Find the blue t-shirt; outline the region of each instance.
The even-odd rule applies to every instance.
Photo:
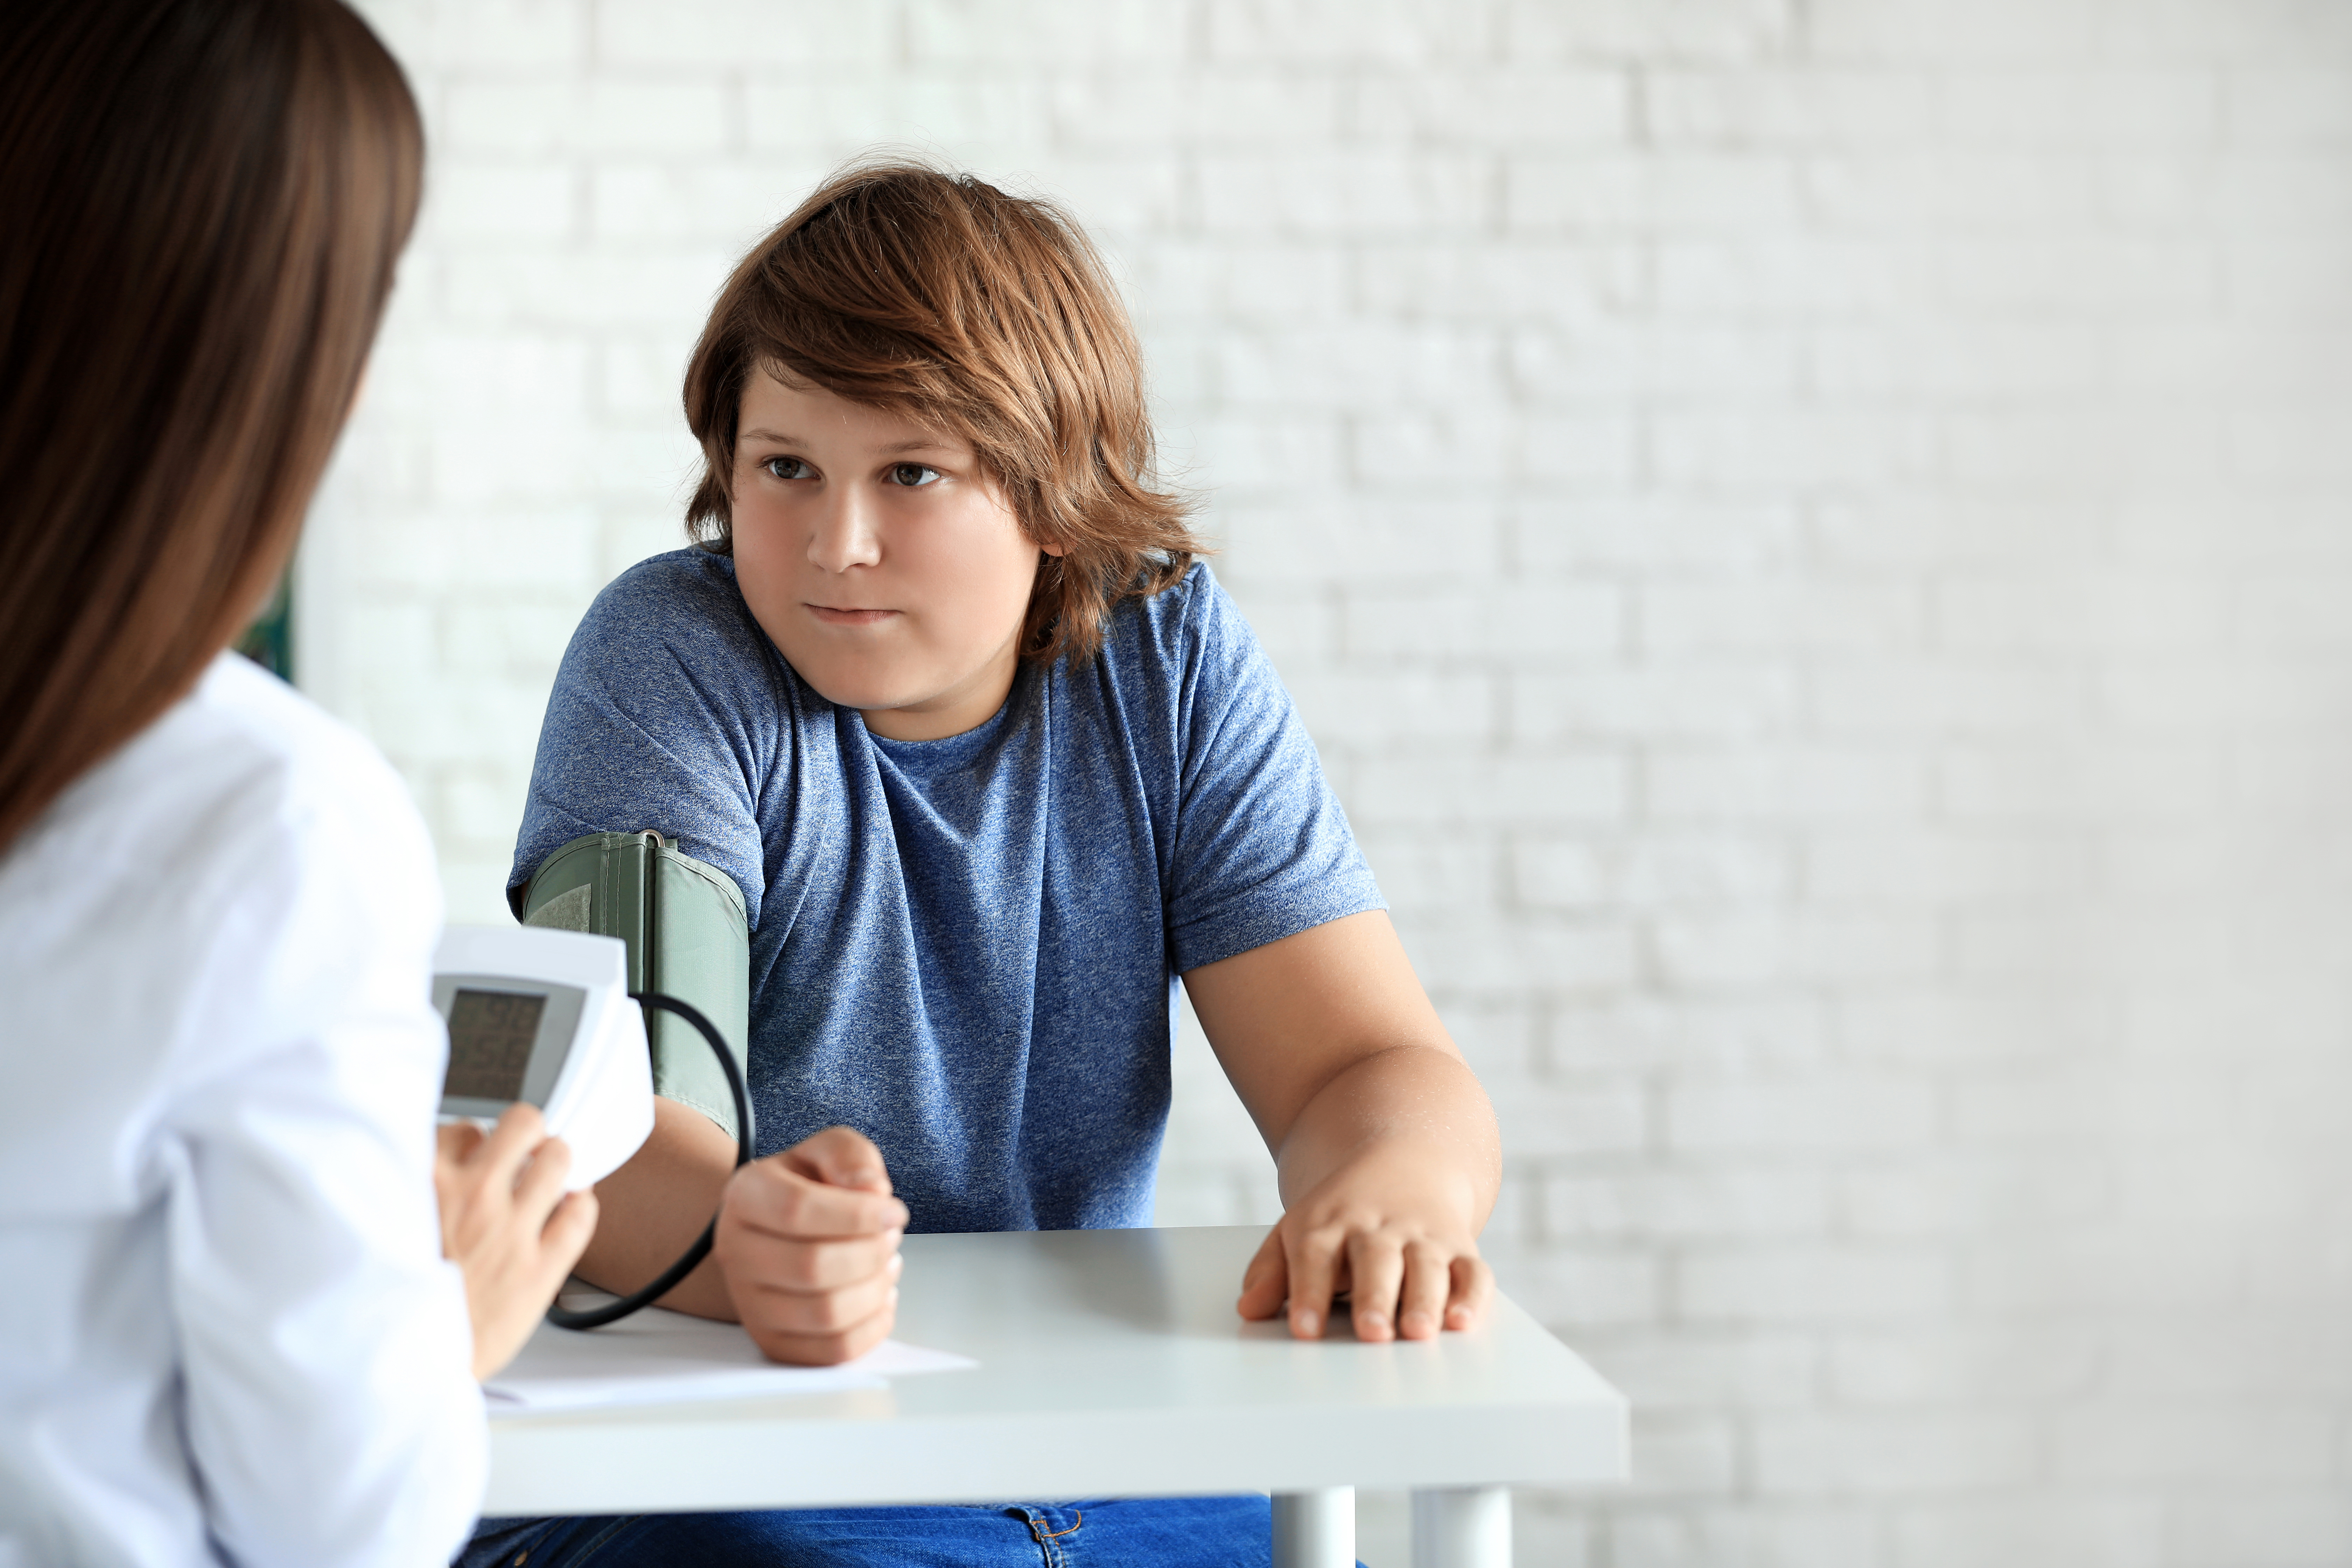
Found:
[[[740,885],[751,930],[750,1082],[763,1154],[835,1123],[857,1127],[880,1147],[918,1232],[1080,1228],[1148,1225],[1157,1154],[1167,1115],[1173,976],[1346,915],[1384,906],[1303,727],[1261,647],[1203,563],[1160,595],[1118,605],[1095,660],[1022,666],[1003,708],[974,731],[929,742],[885,740],[803,683],[767,642],[739,592],[730,558],[685,549],[639,563],[601,593],[568,647],[548,710],[510,880],[520,887],[555,847],[590,831],[656,829]]]

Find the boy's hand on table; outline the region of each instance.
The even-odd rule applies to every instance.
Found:
[[[1275,1157],[1286,1213],[1245,1271],[1238,1309],[1244,1319],[1272,1319],[1288,1303],[1289,1331],[1300,1339],[1320,1337],[1341,1289],[1351,1294],[1354,1333],[1361,1340],[1423,1339],[1476,1325],[1495,1290],[1475,1241],[1500,1186],[1500,1144],[1491,1105],[1422,990],[1386,913],[1368,910],[1186,972],[1183,982],[1206,1036]]]
[[[714,1245],[739,1320],[765,1355],[778,1362],[812,1365],[834,1364],[860,1355],[886,1340],[894,1323],[907,1209],[894,1195],[881,1153],[864,1134],[835,1126],[736,1171],[725,1188]]]
[[[1318,1339],[1335,1310],[1349,1310],[1358,1340],[1433,1339],[1441,1330],[1475,1328],[1492,1300],[1494,1276],[1476,1250],[1470,1197],[1451,1162],[1424,1150],[1374,1145],[1333,1171],[1289,1208],[1245,1269],[1238,1310],[1244,1319],[1265,1321],[1287,1310],[1288,1327],[1296,1339]],[[1333,1297],[1348,1291],[1351,1306],[1337,1308]]]
[[[488,1134],[469,1123],[439,1128],[434,1176],[445,1256],[460,1265],[474,1339],[473,1373],[481,1381],[507,1364],[528,1339],[594,1231],[599,1206],[593,1193],[564,1191],[572,1156],[562,1140],[545,1137],[543,1118],[536,1107],[520,1102],[509,1107]]]

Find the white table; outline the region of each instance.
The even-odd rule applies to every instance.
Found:
[[[1421,1342],[1359,1343],[1341,1328],[1319,1343],[1294,1342],[1279,1323],[1242,1323],[1233,1310],[1243,1269],[1265,1233],[1255,1226],[907,1237],[898,1337],[975,1358],[979,1369],[901,1377],[891,1387],[780,1398],[494,1418],[488,1514],[581,1514],[1156,1494],[1274,1493],[1276,1568],[1339,1568],[1353,1562],[1353,1487],[1412,1488],[1418,1568],[1503,1568],[1509,1561],[1508,1485],[1611,1482],[1628,1475],[1625,1399],[1507,1299],[1479,1330]]]

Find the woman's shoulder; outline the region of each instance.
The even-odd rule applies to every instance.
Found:
[[[422,974],[442,910],[432,842],[397,773],[367,740],[275,678],[234,654],[221,654],[181,700],[68,788],[0,860],[0,951],[20,981],[38,974],[28,1007],[38,1028],[59,1028],[74,1003],[61,977],[101,973],[118,954],[136,964],[143,982],[108,1008],[123,1060],[222,1065],[265,1037],[288,1010],[262,977],[289,982],[293,1005],[319,987],[387,963]],[[234,1015],[253,1027],[209,1027]]]
[[[397,773],[372,742],[290,686],[238,656],[224,653],[208,669],[188,699],[153,726],[152,745],[161,755],[142,763],[151,772],[211,761],[200,770],[224,808],[241,815],[267,815],[281,822],[399,834],[418,823],[414,805]]]
[[[147,861],[161,855],[184,870],[192,860],[247,847],[262,823],[382,825],[396,834],[415,822],[415,811],[396,773],[370,742],[279,679],[235,653],[222,653],[184,697],[71,784],[28,830],[21,847],[31,854],[59,839],[74,842],[76,854]]]
[[[236,654],[219,655],[184,698],[63,792],[6,858],[7,881],[71,903],[126,900],[163,919],[169,910],[214,925],[239,909],[268,924],[268,911],[255,907],[327,882],[342,886],[369,927],[428,929],[440,918],[438,879],[430,837],[399,774],[367,739],[278,679]],[[93,904],[92,920],[128,920],[127,908],[108,917]]]

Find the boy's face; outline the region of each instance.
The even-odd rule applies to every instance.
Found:
[[[1041,553],[964,443],[897,415],[851,402],[814,385],[794,386],[755,370],[742,392],[733,469],[732,538],[739,583],[749,606],[800,677],[831,702],[860,709],[873,732],[896,740],[930,740],[962,732],[986,721],[1003,703],[1017,668],[1019,637]]]

